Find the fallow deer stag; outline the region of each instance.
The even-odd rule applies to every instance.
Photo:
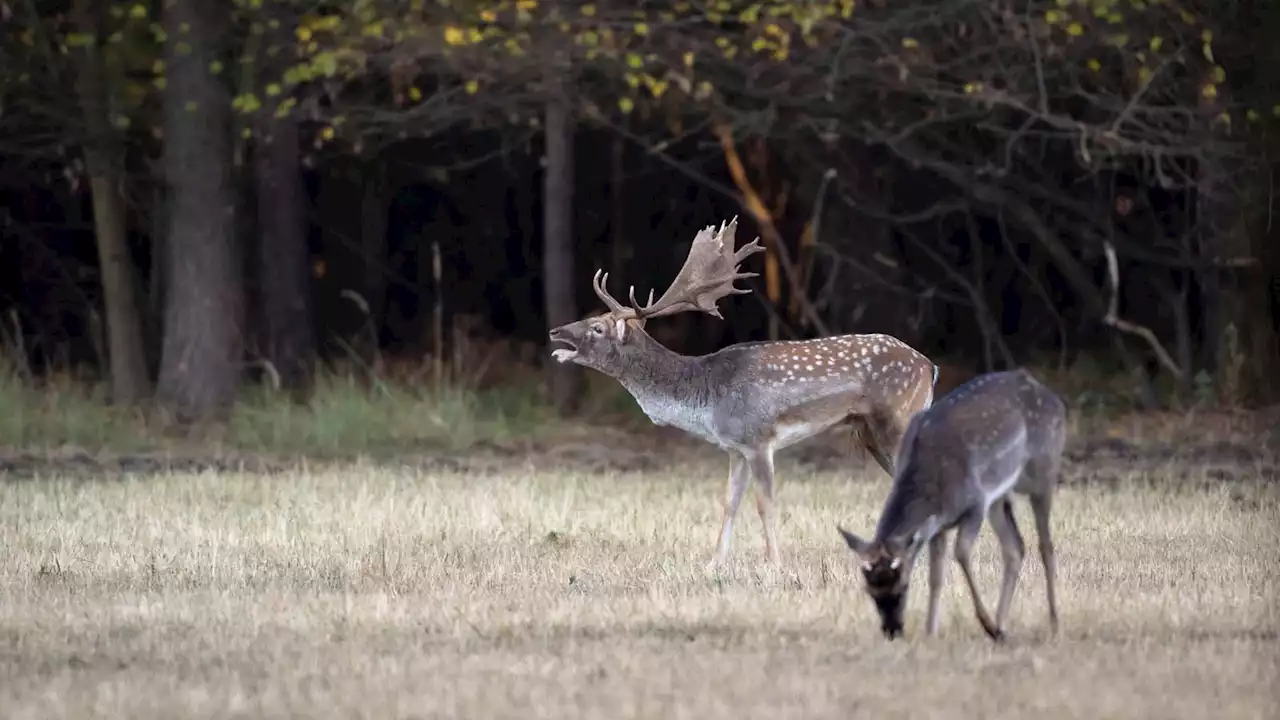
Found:
[[[883,634],[891,640],[901,634],[910,576],[919,551],[929,545],[929,588],[926,635],[936,635],[948,531],[956,528],[955,556],[970,591],[977,617],[987,635],[999,642],[1016,587],[1026,547],[1013,517],[1012,493],[1028,495],[1035,522],[1047,586],[1047,601],[1051,632],[1058,631],[1055,554],[1050,528],[1050,512],[1065,440],[1066,409],[1060,398],[1023,369],[981,375],[944,396],[911,420],[897,457],[895,477],[873,539],[867,541],[841,527],[839,531],[859,559],[865,590],[877,606]],[[971,549],[986,516],[1000,542],[1003,560],[1003,580],[994,623],[982,602],[971,567]]]
[[[654,424],[674,426],[728,451],[730,466],[721,529],[710,567],[727,558],[735,515],[752,475],[757,480],[757,509],[763,525],[766,559],[776,564],[779,560],[774,503],[774,452],[842,423],[852,425],[875,460],[892,476],[894,452],[911,416],[930,405],[937,370],[929,359],[895,338],[881,334],[839,336],[805,341],[743,342],[704,356],[682,356],[657,343],[644,329],[647,320],[688,311],[702,311],[720,319],[717,303],[724,296],[750,292],[733,286],[736,280],[757,275],[739,271],[740,262],[763,249],[756,240],[735,252],[736,218],[717,229],[710,225],[696,234],[684,265],[667,291],[658,300],[639,305],[631,288],[629,308],[613,298],[606,290],[608,275],[597,271],[592,286],[609,311],[553,329],[549,339],[568,346],[552,352],[557,362],[573,361],[619,380]]]

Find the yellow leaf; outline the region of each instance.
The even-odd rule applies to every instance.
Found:
[[[422,97],[422,93],[420,89],[416,86],[410,88],[408,93],[410,98],[412,102],[417,102],[421,101]]]
[[[910,49],[917,48],[919,45],[918,41],[913,38],[907,37],[902,39],[901,43],[902,47]]]
[[[219,75],[222,71],[224,66],[222,62],[215,60],[210,63],[209,68],[210,73],[214,75]]]
[[[325,140],[333,140],[336,134],[335,128],[331,126],[326,126],[321,132],[321,137]]]
[[[1154,52],[1159,50],[1162,45],[1163,41],[1162,37],[1157,35],[1152,37],[1149,42],[1150,49]]]
[[[1140,85],[1145,86],[1150,80],[1152,76],[1152,71],[1148,67],[1143,67],[1138,70],[1138,78]]]
[[[634,103],[629,97],[623,97],[618,100],[619,107],[624,114],[628,114],[631,113],[634,107]]]
[[[129,15],[132,19],[143,19],[147,17],[148,13],[147,7],[141,3],[136,3],[130,8]]]
[[[1211,43],[1205,42],[1202,47],[1202,54],[1206,60],[1210,62],[1214,62],[1214,56]]]
[[[1202,87],[1201,92],[1202,96],[1208,99],[1216,98],[1218,94],[1217,86],[1210,83]]]
[[[479,89],[479,83],[476,79],[472,79],[465,82],[464,88],[467,94],[474,95]]]
[[[265,92],[267,96],[272,97],[279,95],[282,91],[281,85],[277,83],[271,83],[266,86]]]
[[[593,4],[583,5],[580,9],[580,13],[585,16],[592,17],[596,15],[596,8]]]
[[[447,26],[444,30],[444,40],[447,45],[454,46],[464,44],[466,36],[462,29],[454,26]]]
[[[242,139],[247,139],[251,138],[252,134],[252,130],[249,126],[245,126],[241,131],[240,135]]]
[[[1213,38],[1213,31],[1210,29],[1204,29],[1201,33],[1201,38],[1204,43],[1208,43],[1212,42]]]
[[[308,41],[312,38],[312,32],[310,28],[306,27],[300,27],[296,29],[295,34],[299,41],[304,43]]]
[[[1213,78],[1216,83],[1223,83],[1226,79],[1226,70],[1221,66],[1215,66],[1213,69]]]
[[[1099,72],[1101,68],[1101,64],[1099,60],[1095,58],[1092,58],[1087,61],[1087,65],[1090,70],[1094,72]]]
[[[1246,119],[1251,122],[1257,121],[1260,117],[1259,113],[1255,110],[1251,109],[1246,112]]]
[[[686,68],[691,68],[694,63],[695,57],[693,52],[685,52],[683,58],[684,64]]]
[[[485,10],[480,13],[481,20],[487,23],[492,23],[496,22],[497,18],[497,14],[492,10]]]
[[[648,35],[649,29],[647,23],[636,23],[633,29],[636,35],[643,36]]]
[[[114,120],[114,124],[118,129],[127,130],[131,124],[131,119],[125,115],[117,115]]]
[[[198,104],[194,101],[186,101],[184,108],[187,113],[194,113],[198,108]]]
[[[1083,34],[1083,26],[1078,22],[1074,22],[1067,26],[1067,32],[1069,36],[1077,37]]]

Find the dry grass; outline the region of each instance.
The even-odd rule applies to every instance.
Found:
[[[266,476],[213,474],[135,477],[88,483],[56,478],[0,484],[0,707],[6,717],[605,717],[929,717],[1234,718],[1270,716],[1276,700],[1280,497],[1263,487],[1194,491],[1063,489],[1056,507],[1064,633],[1057,641],[1046,639],[1043,576],[1034,552],[1025,565],[1007,646],[995,647],[980,633],[955,568],[949,569],[941,638],[921,638],[923,587],[912,593],[906,640],[890,644],[879,636],[873,608],[857,591],[849,559],[833,527],[838,520],[869,532],[888,483],[882,474],[856,479],[805,473],[785,460],[780,466],[784,568],[763,568],[758,519],[745,502],[730,567],[714,576],[701,569],[714,541],[723,468],[718,462],[660,474],[586,476],[568,473],[435,474],[365,467]],[[978,560],[988,603],[996,602],[994,537],[984,528]],[[1019,501],[1023,532],[1035,544],[1025,502]]]

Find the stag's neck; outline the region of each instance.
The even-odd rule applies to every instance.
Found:
[[[654,424],[674,426],[706,439],[715,441],[709,435],[710,409],[716,397],[713,373],[706,366],[706,358],[681,355],[666,348],[645,333],[633,339],[631,356],[628,360],[627,368],[618,379]]]

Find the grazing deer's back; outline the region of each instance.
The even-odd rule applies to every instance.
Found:
[[[938,400],[914,422],[904,441],[904,451],[910,443],[915,454],[977,454],[987,456],[998,455],[1017,443],[1024,443],[1029,454],[1043,454],[1060,448],[1065,432],[1066,407],[1059,397],[1026,371],[1019,369],[982,375],[962,385]]]

